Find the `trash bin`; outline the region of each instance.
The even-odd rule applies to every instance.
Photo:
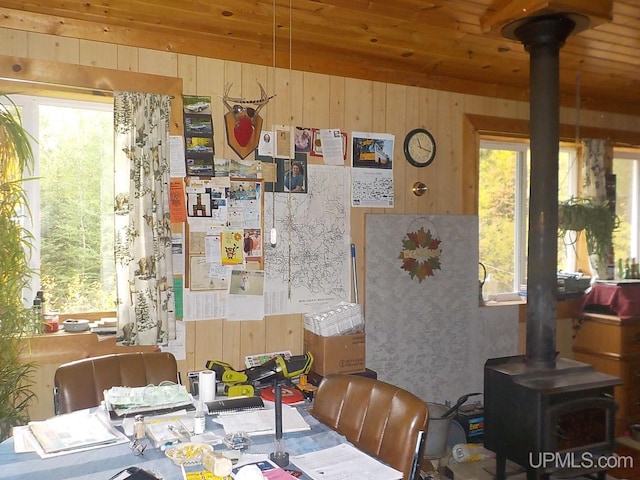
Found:
[[[427,459],[439,459],[445,456],[448,452],[448,447],[447,443],[451,422],[455,415],[456,411],[445,405],[427,402],[429,413],[429,421],[427,429],[426,438],[423,457]]]

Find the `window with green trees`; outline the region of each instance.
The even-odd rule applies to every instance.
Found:
[[[113,242],[114,183],[113,178],[113,114],[112,103],[98,103],[40,97],[12,96],[21,109],[24,124],[35,140],[34,148],[36,161],[35,180],[26,183],[33,215],[33,225],[28,226],[34,235],[36,248],[31,259],[37,275],[31,283],[31,291],[25,293],[25,302],[31,302],[37,290],[43,290],[47,310],[71,313],[114,310],[115,292]]]
[[[479,226],[479,258],[488,273],[483,291],[496,299],[517,299],[519,284],[526,284],[527,266],[527,250],[530,152],[528,143],[520,142],[500,142],[484,140],[480,144],[479,161],[479,200],[478,204]],[[559,154],[559,200],[575,195],[578,177],[576,155],[576,147],[561,147]],[[575,255],[569,242],[559,239],[558,250],[558,270],[575,271]]]

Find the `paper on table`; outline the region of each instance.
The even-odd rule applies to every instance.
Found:
[[[217,417],[215,421],[222,425],[226,433],[244,432],[250,435],[262,435],[275,433],[275,411],[272,409],[262,409],[242,412]],[[282,407],[282,429],[283,433],[309,430],[309,425],[295,408],[284,405]]]
[[[362,452],[350,444],[341,444],[334,447],[301,455],[290,457],[292,462],[314,480],[360,480],[364,479],[371,480],[402,480],[401,472],[390,467]]]
[[[31,433],[28,424],[23,426],[17,426],[13,427],[12,435],[14,440],[14,449],[15,453],[35,452],[36,450],[33,442],[37,442]]]

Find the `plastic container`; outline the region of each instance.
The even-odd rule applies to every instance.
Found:
[[[59,329],[59,315],[54,313],[44,314],[44,329],[45,333],[56,333]]]

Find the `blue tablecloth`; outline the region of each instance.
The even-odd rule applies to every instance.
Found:
[[[126,467],[135,466],[151,471],[164,480],[182,480],[181,470],[168,459],[164,453],[149,446],[142,456],[135,456],[128,444],[121,444],[44,459],[35,453],[15,453],[13,439],[9,438],[0,444],[0,479],[19,480],[106,480]],[[292,456],[319,450],[346,442],[346,439],[319,422],[306,411],[301,410],[302,415],[311,427],[311,430],[284,434],[286,451]],[[268,454],[274,451],[274,435],[252,436],[252,443],[247,452],[253,454]],[[208,416],[206,428],[222,435],[223,431]],[[218,445],[216,449],[224,447]]]

